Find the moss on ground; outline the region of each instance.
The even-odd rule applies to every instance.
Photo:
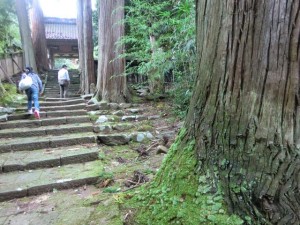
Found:
[[[24,101],[26,98],[26,96],[17,93],[17,89],[15,85],[4,83],[3,86],[6,91],[3,97],[0,98],[0,106],[9,107],[16,107],[21,105]]]
[[[234,215],[228,215],[224,204],[221,190],[213,194],[210,192],[211,188],[206,181],[206,176],[199,176],[196,170],[197,166],[197,160],[195,156],[194,148],[195,141],[190,139],[183,149],[180,147],[185,136],[186,132],[182,129],[176,141],[172,146],[164,161],[162,166],[153,182],[150,183],[137,190],[122,196],[126,200],[119,200],[122,204],[125,212],[131,211],[136,213],[125,223],[129,224],[182,224],[186,225],[203,224],[232,224],[234,225],[243,224],[243,221],[238,217]]]

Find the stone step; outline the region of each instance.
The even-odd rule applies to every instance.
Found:
[[[86,105],[85,103],[80,103],[82,104],[69,105],[65,105],[49,106],[41,106],[41,111],[53,111],[68,110],[72,110],[85,109]]]
[[[46,106],[55,106],[72,105],[81,104],[85,103],[84,99],[79,98],[73,99],[53,99],[53,101],[50,101],[49,98],[46,98],[46,99],[39,101],[41,107]],[[21,104],[24,106],[27,106],[27,102],[25,102]]]
[[[53,84],[50,84],[48,82],[45,88],[45,90],[49,90],[58,89],[59,91],[59,85],[57,83]],[[70,84],[68,89],[78,89],[80,88],[80,84],[78,83],[72,83]]]
[[[88,115],[85,115],[81,116],[71,116],[52,118],[43,118],[39,120],[34,119],[32,120],[16,120],[4,122],[0,123],[0,130],[5,129],[18,128],[27,127],[31,127],[31,128],[44,126],[57,125],[67,124],[78,123],[90,122],[91,121],[89,116]]]
[[[76,98],[80,97],[80,94],[74,94],[70,93],[66,96],[68,96],[68,98]],[[48,94],[46,93],[47,96],[53,98],[60,98],[60,97],[59,93],[55,94]]]
[[[55,148],[63,146],[68,146],[82,144],[91,143],[95,143],[95,137],[94,133],[90,132],[85,132],[87,133],[63,134],[65,135],[55,136],[51,136],[51,135],[39,137],[14,138],[8,139],[0,139],[0,153],[7,153],[13,151],[23,151],[43,149],[50,148]]]
[[[56,93],[60,93],[60,92],[59,88],[53,88],[51,89],[45,89],[44,93],[47,95],[47,94],[52,93],[50,94]],[[76,93],[78,92],[80,88],[79,88],[75,87],[77,88],[72,88],[68,89],[68,93]]]
[[[50,111],[44,112],[46,111],[40,111],[40,117],[43,118],[51,118],[69,116],[78,116],[87,115],[86,110],[80,109],[82,110],[66,110],[54,111]],[[23,113],[19,113],[21,114],[16,114],[10,115],[7,117],[9,121],[19,120],[35,118],[33,114]],[[43,110],[42,108],[41,110]]]
[[[59,167],[20,172],[4,173],[0,174],[0,201],[5,201],[17,198],[40,194],[48,192],[52,192],[54,189],[59,190],[64,189],[68,189],[72,188],[96,183],[99,178],[100,171],[103,171],[103,164],[99,161],[94,161],[90,162],[76,164],[72,164]]]
[[[103,133],[97,134],[97,142],[100,144],[104,144],[110,146],[126,145],[127,144],[131,141],[135,142],[139,142],[139,143],[143,142],[148,141],[154,138],[154,136],[149,132],[135,132],[131,133],[120,133],[102,134]]]
[[[43,100],[47,102],[56,102],[54,101],[61,102],[66,102],[66,103],[74,101],[82,100],[84,99],[80,98],[80,95],[79,97],[75,97],[69,98],[71,97],[66,98],[54,97],[44,97]]]
[[[100,125],[106,122],[114,123],[119,122],[137,122],[147,120],[157,119],[157,118],[153,116],[135,115],[126,115],[122,116],[112,115],[100,115],[95,123],[98,125],[99,123]]]
[[[79,145],[57,148],[47,149],[31,151],[26,151],[5,153],[1,154],[0,163],[0,178],[1,176],[1,172],[4,173],[10,172],[17,171],[31,170],[41,168],[47,168],[60,166],[97,160],[99,155],[99,149],[96,144],[90,144],[86,146]]]
[[[91,132],[93,131],[93,127],[92,123],[77,123],[73,124],[66,124],[50,126],[45,126],[34,128],[35,129],[29,128],[17,128],[0,130],[0,138],[6,138],[27,137],[39,136],[52,135],[59,135],[75,133]]]

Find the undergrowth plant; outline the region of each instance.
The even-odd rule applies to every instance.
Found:
[[[2,85],[4,89],[4,91],[5,92],[1,93],[0,100],[0,106],[3,107],[16,107],[20,105],[24,100],[26,97],[25,95],[19,94],[17,92],[16,86],[11,84],[5,83],[0,84],[1,85]]]
[[[175,105],[177,114],[184,114],[190,95],[191,87],[194,79],[195,69],[195,55],[196,51],[195,40],[195,4],[193,0],[185,0],[181,1],[175,0],[170,1],[162,0],[164,1],[152,0],[148,1],[144,0],[131,0],[126,7],[125,25],[126,29],[125,35],[121,41],[126,47],[126,52],[119,57],[125,57],[127,62],[126,75],[137,74],[141,76],[147,76],[147,81],[162,79],[164,86],[171,95]]]

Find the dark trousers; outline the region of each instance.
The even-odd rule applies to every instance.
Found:
[[[68,82],[64,83],[66,84],[60,85],[60,98],[66,98],[67,97],[67,93],[69,85],[69,83]]]

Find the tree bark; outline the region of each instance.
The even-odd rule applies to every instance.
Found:
[[[98,34],[99,42],[98,74],[97,85],[97,92],[96,97],[104,101],[113,102],[125,102],[128,97],[128,93],[126,81],[126,78],[124,74],[125,70],[125,59],[117,56],[123,53],[124,49],[124,45],[118,45],[117,43],[124,34],[124,25],[121,23],[124,18],[124,0],[118,0],[114,1],[110,0],[103,0],[99,6],[99,36]]]
[[[185,168],[176,165],[190,165],[189,160],[179,156],[187,153],[186,146],[191,140],[195,142],[194,153],[198,163],[190,170],[190,176],[196,173],[200,176],[209,177],[212,192],[221,188],[230,212],[239,214],[242,218],[246,215],[252,218],[252,224],[299,224],[300,218],[300,196],[299,192],[300,182],[300,160],[299,153],[300,143],[299,132],[300,108],[299,104],[300,26],[300,1],[274,0],[257,1],[253,0],[241,0],[237,1],[229,0],[196,0],[197,18],[197,73],[195,86],[188,113],[184,126],[186,134],[181,140],[181,144],[172,157],[167,159],[165,165],[155,180],[169,187],[175,182],[168,177],[176,177],[178,183],[184,178],[176,176]],[[198,190],[203,187],[199,179]]]
[[[36,63],[35,58],[33,46],[31,36],[31,30],[30,30],[28,14],[27,9],[27,1],[25,0],[15,0],[16,9],[19,25],[20,32],[21,36],[22,45],[23,53],[25,64],[26,66],[30,66],[35,70],[33,71],[37,71]]]
[[[86,94],[90,93],[90,88],[89,86],[93,83],[95,86],[96,80],[94,69],[93,47],[92,30],[92,15],[91,2],[90,0],[86,1],[78,0],[77,3],[78,8],[77,19],[78,34],[79,54],[79,58],[81,74],[81,92]]]
[[[83,6],[83,21],[84,19],[83,25],[84,33],[83,31],[84,41],[84,64],[85,68],[84,69],[86,72],[86,85],[85,94],[91,93],[90,92],[90,85],[92,84],[96,85],[96,79],[94,71],[94,67],[93,48],[93,44],[92,19],[92,15],[91,0],[85,1],[87,0],[85,0]]]
[[[84,51],[83,46],[84,48],[83,29],[83,1],[81,0],[77,0],[77,23],[78,39],[78,43],[79,61],[80,79],[80,89],[81,93],[84,93],[85,87],[85,79],[86,77],[84,67],[85,69],[84,62]]]
[[[43,13],[38,0],[32,0],[31,20],[32,35],[32,39],[35,52],[35,57],[37,66],[37,70],[40,72],[49,70],[49,64],[47,50],[47,44],[45,32],[44,18]]]

